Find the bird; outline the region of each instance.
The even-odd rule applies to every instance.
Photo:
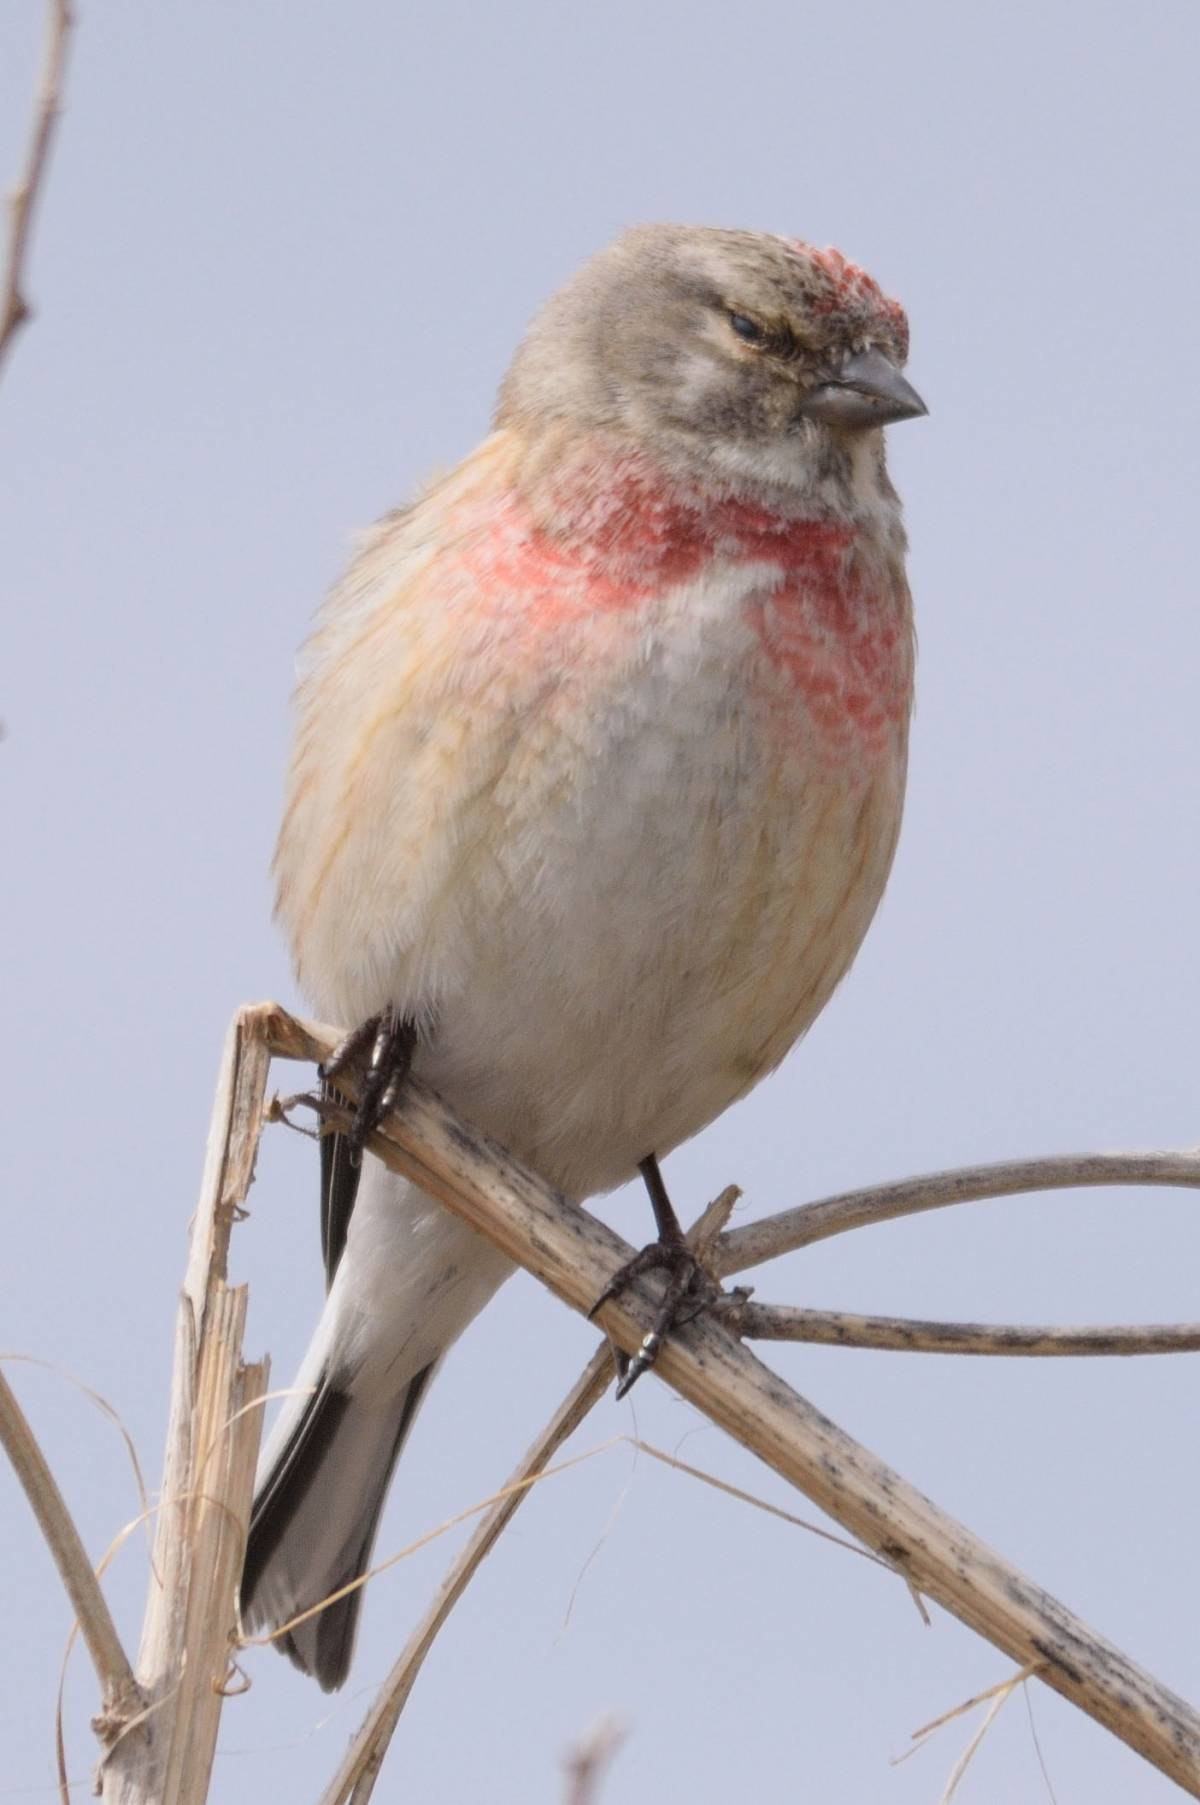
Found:
[[[904,309],[841,252],[763,231],[651,223],[630,228],[583,265],[536,313],[501,384],[491,431],[461,463],[368,531],[300,656],[294,745],[275,860],[277,908],[301,988],[321,1016],[353,1030],[324,1079],[364,1061],[367,1074],[353,1131],[322,1140],[322,1238],[328,1292],[315,1334],[261,1458],[241,1588],[242,1614],[328,1691],[345,1682],[381,1511],[401,1449],[445,1353],[513,1269],[489,1243],[363,1149],[370,1129],[410,1068],[466,1119],[577,1201],[644,1173],[661,1234],[647,1260],[678,1268],[658,1160],[746,1094],[807,1031],[850,966],[880,901],[894,856],[904,797],[915,651],[901,502],[887,472],[883,427],[927,412],[905,375],[909,332]]]

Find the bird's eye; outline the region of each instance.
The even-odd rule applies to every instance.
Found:
[[[747,316],[736,311],[731,311],[728,316],[730,327],[739,338],[749,345],[762,346],[767,342],[767,332],[759,323]]]

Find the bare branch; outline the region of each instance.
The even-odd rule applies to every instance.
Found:
[[[142,1706],[141,1694],[103,1594],[77,1530],[41,1450],[6,1379],[0,1373],[0,1439],[35,1514],[45,1540],[61,1576],[101,1686],[103,1705],[96,1729],[103,1738],[115,1733]]]
[[[734,1316],[738,1333],[746,1339],[788,1341],[895,1351],[1006,1356],[1130,1356],[1200,1351],[1200,1323],[1161,1325],[1072,1327],[938,1322],[747,1303]]]
[[[719,1322],[703,1316],[670,1337],[656,1371],[680,1394],[901,1572],[908,1582],[989,1640],[1101,1723],[1193,1795],[1200,1798],[1200,1715],[837,1427],[754,1357]],[[574,1308],[585,1312],[629,1254],[628,1245],[450,1112],[428,1088],[412,1080],[370,1145],[387,1166],[419,1185]],[[317,1061],[329,1055],[339,1037],[335,1031],[303,1024],[268,1004],[240,1016],[244,1031],[264,1034],[274,1050],[288,1057]],[[635,1352],[652,1318],[653,1292],[643,1285],[604,1306],[601,1323],[622,1349]]]
[[[817,1200],[730,1231],[723,1239],[716,1267],[722,1275],[741,1271],[829,1237],[863,1227],[961,1203],[1043,1191],[1122,1185],[1200,1188],[1200,1150],[1081,1154],[982,1165],[931,1174]]]
[[[29,142],[22,172],[9,196],[9,230],[6,263],[0,295],[0,366],[22,324],[29,318],[30,308],[22,288],[34,212],[43,182],[56,123],[59,117],[69,35],[74,21],[69,0],[49,0],[44,57],[35,99]]]

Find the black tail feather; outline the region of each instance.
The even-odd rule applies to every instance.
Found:
[[[349,1395],[322,1383],[308,1402],[293,1435],[254,1498],[241,1585],[242,1610],[249,1612],[262,1573],[282,1540],[315,1474],[330,1450],[339,1425],[350,1403]]]
[[[293,1435],[262,1485],[253,1506],[241,1587],[242,1610],[249,1615],[265,1570],[286,1535],[323,1461],[336,1457],[334,1445],[339,1427],[354,1401],[349,1394],[323,1383],[309,1401]],[[349,1670],[364,1587],[360,1586],[323,1609],[315,1619],[277,1638],[277,1645],[302,1671],[312,1674],[326,1692],[342,1685]],[[387,1461],[380,1464],[376,1483],[362,1500],[358,1535],[345,1549],[337,1571],[326,1575],[319,1595],[297,1603],[297,1613],[359,1579],[368,1568],[380,1518],[395,1464],[437,1363],[433,1362],[420,1371],[407,1386]]]

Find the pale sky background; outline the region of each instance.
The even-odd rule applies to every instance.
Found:
[[[79,1373],[119,1410],[157,1483],[175,1302],[222,1034],[239,1001],[296,995],[271,917],[268,868],[280,793],[294,650],[354,531],[473,445],[528,313],[581,258],[631,220],[664,218],[768,228],[840,245],[907,303],[927,421],[892,429],[893,469],[908,506],[921,651],[908,813],[890,893],[850,980],[783,1070],[667,1165],[683,1213],[736,1179],[747,1217],[854,1184],[977,1160],[1073,1149],[1184,1145],[1200,1136],[1197,1102],[1197,305],[1197,11],[1194,0],[867,4],[415,4],[83,4],[65,118],[29,272],[36,311],[0,386],[3,781],[7,1196],[0,1343]],[[628,1727],[602,1805],[761,1795],[839,1805],[933,1805],[972,1726],[960,1720],[902,1768],[888,1765],[918,1726],[1012,1671],[1007,1659],[938,1612],[924,1629],[903,1587],[863,1562],[618,1447],[543,1488],[489,1561],[421,1676],[375,1797],[434,1805],[554,1805],[564,1750],[607,1710]],[[1005,1362],[785,1348],[769,1356],[800,1390],[1180,1692],[1200,1695],[1197,1360]],[[761,1299],[954,1318],[1134,1322],[1199,1316],[1197,1197],[1147,1190],[987,1203],[830,1242],[758,1276]],[[436,1386],[403,1461],[378,1549],[385,1555],[494,1489],[584,1363],[596,1335],[522,1275],[465,1337]],[[227,1708],[213,1801],[314,1800],[452,1550],[448,1539],[375,1584],[349,1688],[331,1702],[270,1651],[247,1655],[252,1690]],[[8,1625],[0,1697],[0,1801],[52,1799],[54,1692],[70,1614],[22,1497],[0,1469],[0,1592]],[[274,1133],[232,1263],[253,1288],[248,1353],[269,1350],[286,1385],[320,1299],[313,1150]],[[138,1509],[118,1436],[60,1376],[9,1368],[96,1556]],[[1036,1686],[1032,1708],[1058,1805],[1152,1805],[1181,1795],[1100,1729]],[[628,1430],[806,1516],[810,1507],[652,1380],[589,1419],[577,1448]],[[1020,1696],[1007,1705],[960,1790],[962,1805],[1049,1801]],[[0,23],[0,163],[15,171],[41,29],[41,6],[9,0]],[[77,1650],[68,1691],[70,1769],[87,1797],[94,1684]],[[135,1644],[146,1556],[134,1537],[110,1584],[122,1627]],[[629,1239],[645,1239],[649,1211],[632,1191],[601,1206]]]

